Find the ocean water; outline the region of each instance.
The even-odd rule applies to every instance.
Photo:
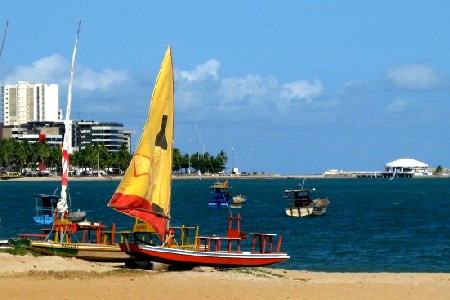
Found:
[[[285,215],[284,209],[288,203],[282,191],[298,187],[300,179],[233,179],[229,181],[234,194],[244,194],[249,198],[243,208],[231,209],[232,214],[240,214],[242,218],[241,229],[248,233],[257,232],[278,233],[283,236],[282,250],[290,255],[291,259],[272,267],[299,270],[338,272],[450,272],[450,179],[308,179],[305,187],[316,189],[314,196],[327,197],[331,203],[325,216],[312,218],[290,218]],[[200,226],[201,235],[226,234],[230,210],[209,208],[207,202],[210,196],[209,186],[215,181],[211,179],[196,180],[174,180],[172,191],[172,214],[171,225]],[[16,237],[18,233],[38,232],[42,226],[34,223],[35,204],[34,195],[42,193],[52,193],[59,186],[59,182],[22,182],[10,180],[0,182],[0,239]],[[119,181],[70,181],[70,191],[74,210],[81,209],[87,212],[87,219],[110,225],[115,222],[119,229],[131,229],[134,219],[106,207]]]

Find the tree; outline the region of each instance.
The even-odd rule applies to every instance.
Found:
[[[61,151],[60,147],[50,147],[50,144],[40,142],[30,143],[26,141],[18,142],[12,138],[0,140],[0,169],[5,168],[12,171],[19,171],[23,167],[30,167],[34,169],[38,163],[45,162],[46,166],[54,168],[59,172],[61,171]],[[118,168],[122,171],[126,170],[130,163],[132,156],[124,145],[121,146],[120,150],[114,153],[110,153],[104,145],[96,145],[92,146],[88,146],[83,149],[76,151],[70,155],[70,165],[73,167],[97,169],[98,164],[100,169],[111,168]],[[190,163],[192,169],[204,172],[220,172],[224,170],[228,159],[226,154],[223,150],[215,157],[206,152],[205,154],[195,153],[192,155],[184,154],[178,149],[174,147],[173,154],[173,172],[187,172]]]
[[[128,167],[130,163],[132,156],[128,151],[124,145],[122,145],[118,152],[115,152],[112,156],[111,162],[111,166],[114,168],[118,168],[122,171],[126,170]]]
[[[174,148],[173,151],[173,155],[172,170],[176,172],[179,172],[182,167],[182,155],[179,149],[178,148]]]
[[[0,151],[0,153],[2,164],[3,167],[12,171],[18,171],[17,168],[18,159],[17,156],[17,144],[19,143],[12,138],[7,138],[9,139],[2,140]]]
[[[442,174],[443,170],[443,168],[439,165],[438,165],[434,172],[435,175],[439,175]]]

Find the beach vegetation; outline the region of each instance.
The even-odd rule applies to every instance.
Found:
[[[22,256],[26,255],[31,254],[31,251],[25,248],[15,247],[11,248],[8,248],[0,249],[0,252],[5,253],[7,253],[13,255],[17,255]]]
[[[39,176],[51,174],[55,175],[60,174],[61,170],[62,152],[60,147],[50,146],[46,141],[33,143],[26,141],[17,141],[12,138],[0,140],[0,170],[16,172],[21,173],[22,176]],[[73,169],[91,171],[81,175],[93,175],[93,170],[110,175],[120,175],[128,166],[133,156],[124,145],[117,152],[109,152],[105,145],[99,144],[95,144],[84,148],[70,154],[70,164]],[[173,151],[173,171],[176,173],[188,173],[189,167],[192,172],[200,171],[203,173],[219,173],[225,170],[228,159],[225,151],[220,151],[216,156],[212,155],[207,152],[202,153],[186,154],[175,148]],[[46,173],[42,170],[50,170]]]
[[[434,171],[434,175],[439,175],[443,173],[443,169],[442,166],[438,165]]]

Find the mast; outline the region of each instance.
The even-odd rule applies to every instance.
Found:
[[[198,140],[201,144],[202,148],[202,157],[203,159],[206,151],[205,145],[203,141],[201,136],[200,135],[198,128],[196,124],[194,124],[196,129],[197,137],[198,135]]]
[[[9,26],[9,22],[7,19],[5,27],[4,32],[3,38],[0,50],[0,59],[1,57],[5,43],[7,34],[8,24]]]
[[[61,213],[62,217],[68,213],[67,196],[68,179],[69,165],[69,144],[71,144],[72,132],[71,124],[70,119],[71,106],[72,94],[72,86],[74,75],[75,62],[77,45],[78,42],[81,23],[80,19],[78,26],[72,57],[71,70],[69,83],[68,88],[67,103],[65,121],[64,120],[65,130],[62,151],[62,183],[61,196],[58,202],[58,211]]]

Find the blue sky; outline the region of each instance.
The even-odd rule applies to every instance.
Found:
[[[201,151],[203,143],[208,152],[215,155],[224,148],[230,157],[229,169],[233,164],[242,171],[287,174],[317,174],[332,168],[353,171],[369,171],[382,170],[384,164],[400,158],[412,158],[436,166],[450,167],[450,1],[234,1],[30,1],[16,0],[3,3],[0,13],[1,28],[9,20],[8,35],[0,62],[0,81],[7,83],[25,80],[60,84],[60,106],[65,111],[71,57],[78,21],[82,21],[73,89],[72,118],[77,119],[122,122],[127,130],[135,130],[134,143],[138,139],[145,120],[156,75],[168,43],[172,45],[175,74],[175,146],[185,153]]]

